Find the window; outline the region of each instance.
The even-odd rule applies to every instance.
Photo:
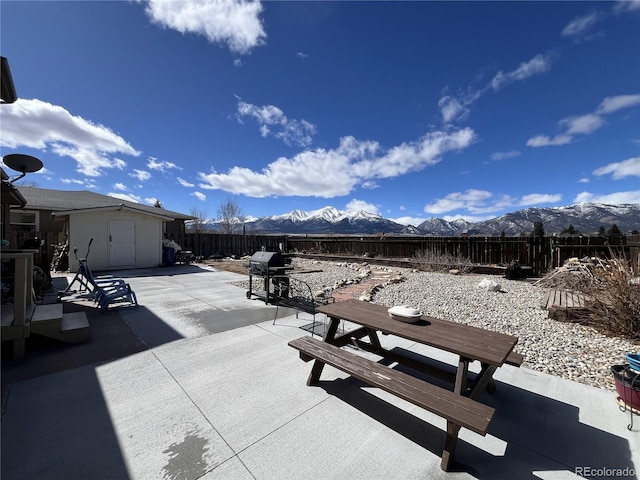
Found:
[[[39,232],[39,216],[37,211],[33,211],[13,209],[10,212],[10,224],[13,231],[32,232]]]

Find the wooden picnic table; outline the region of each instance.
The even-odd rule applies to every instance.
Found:
[[[517,337],[423,315],[416,323],[406,323],[390,318],[387,307],[357,300],[348,300],[318,307],[317,312],[325,314],[331,319],[322,343],[306,337],[289,342],[291,346],[298,349],[303,360],[316,359],[306,384],[311,385],[317,383],[324,367],[327,363],[371,384],[442,416],[447,419],[447,436],[442,456],[441,468],[448,470],[453,458],[459,430],[463,426],[484,435],[494,412],[493,408],[476,401],[484,389],[494,392],[493,374],[497,368],[506,363],[519,366],[524,358],[512,350],[518,341]],[[456,373],[451,375],[417,359],[415,355],[406,356],[382,347],[378,333],[394,335],[418,343],[456,354],[459,358]],[[389,359],[438,377],[451,380],[453,384],[452,392],[430,382],[368,360],[339,348],[347,344],[351,344]],[[338,336],[339,324],[344,320],[361,326]],[[480,372],[474,377],[469,371],[469,364],[476,360],[481,363]]]

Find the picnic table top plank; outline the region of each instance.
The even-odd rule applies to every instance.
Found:
[[[342,319],[384,332],[457,354],[463,357],[498,366],[504,363],[518,341],[517,337],[454,322],[443,320],[428,316],[422,316],[420,321],[414,325],[391,319],[388,314],[386,306],[374,304],[357,300],[348,300],[318,307],[317,311],[331,317],[336,317]]]

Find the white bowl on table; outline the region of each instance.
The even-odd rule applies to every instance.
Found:
[[[403,305],[405,306],[395,306],[388,309],[388,313],[391,318],[395,320],[407,323],[417,323],[421,318],[422,312],[415,308],[409,306]]]

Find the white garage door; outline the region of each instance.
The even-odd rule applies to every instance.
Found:
[[[109,253],[109,267],[135,267],[135,223],[132,221],[110,220],[109,225],[110,232],[109,235],[110,242]]]

